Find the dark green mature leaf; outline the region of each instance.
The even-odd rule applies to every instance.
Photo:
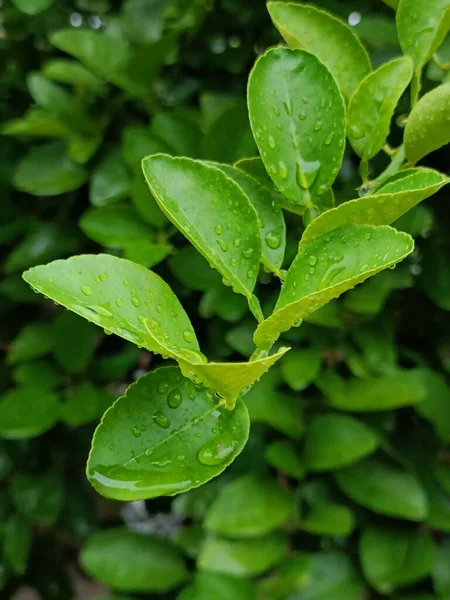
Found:
[[[307,431],[305,440],[304,455],[308,468],[315,471],[332,470],[348,465],[375,451],[379,443],[379,439],[368,426],[354,418],[348,416],[331,413],[316,416],[312,421]]]
[[[311,507],[307,514],[302,520],[302,527],[307,531],[315,535],[328,536],[345,536],[351,534],[355,526],[355,520],[352,512],[345,506],[327,502],[319,502]]]
[[[18,511],[34,521],[47,525],[55,523],[62,509],[64,500],[64,491],[63,482],[59,474],[52,472],[41,472],[37,474],[32,474],[18,473],[14,475],[11,484],[11,495]]]
[[[397,369],[391,374],[375,378],[342,380],[336,373],[329,371],[323,374],[317,384],[329,399],[331,403],[336,409],[359,412],[368,412],[386,410],[417,404],[425,399],[427,391],[425,375],[423,371],[418,369],[404,370]]]
[[[107,93],[107,85],[101,79],[97,77],[90,71],[76,61],[68,59],[58,58],[54,58],[43,65],[41,72],[47,79],[74,86],[79,89],[87,89],[98,95],[103,96]]]
[[[305,476],[307,468],[305,463],[300,456],[295,447],[290,441],[282,439],[271,443],[266,447],[265,458],[268,463],[275,468],[290,477],[302,480]]]
[[[326,12],[313,7],[293,3],[269,2],[268,9],[274,23],[291,48],[302,48],[318,57],[333,75],[345,96],[350,98],[361,81],[371,70],[370,61],[366,51],[353,31],[347,24]]]
[[[356,153],[364,160],[368,160],[374,157],[383,147],[389,134],[391,121],[398,102],[409,83],[412,76],[412,63],[409,57],[402,57],[385,63],[374,72],[367,75],[360,84],[350,101],[347,117],[347,130],[350,142]]]
[[[356,464],[337,471],[334,476],[341,490],[353,500],[359,504],[381,514],[413,521],[421,521],[426,519],[428,512],[428,500],[424,489],[417,478],[412,474],[373,458],[369,458]]]
[[[124,255],[125,258],[148,268],[155,266],[161,262],[172,253],[173,247],[169,244],[161,243],[163,244],[149,242],[149,241],[143,239],[137,242],[131,242],[126,245]]]
[[[57,364],[68,373],[77,373],[86,369],[90,362],[94,353],[95,338],[99,331],[85,320],[70,312],[64,311],[54,319],[52,329],[52,348],[54,357]]]
[[[141,499],[182,492],[198,486],[221,473],[241,451],[248,437],[249,421],[247,410],[242,401],[238,401],[235,410],[231,412],[222,408],[220,400],[212,398],[205,389],[183,378],[176,368],[165,368],[151,372],[130,387],[127,391],[106,413],[95,434],[87,469],[89,480],[99,492],[108,497],[124,500]]]
[[[161,208],[166,215],[197,249],[222,275],[237,293],[243,294],[259,317],[258,310],[253,306],[256,299],[252,294],[256,282],[261,254],[261,242],[256,212],[238,185],[217,168],[185,158],[173,158],[162,154],[146,158],[143,162],[144,174],[151,190]]]
[[[151,131],[158,138],[171,149],[171,154],[196,158],[200,157],[201,149],[202,133],[198,124],[192,119],[180,111],[175,111],[170,113],[161,112],[156,114],[152,120]],[[142,157],[158,152],[165,152],[164,148],[154,152],[148,153]]]
[[[223,488],[205,515],[204,525],[207,531],[235,538],[257,537],[268,533],[279,527],[293,514],[294,504],[294,497],[275,481],[250,474],[236,479]]]
[[[260,348],[270,347],[281,333],[300,323],[308,315],[362,281],[388,267],[393,266],[411,253],[414,244],[411,237],[390,227],[356,226],[350,228],[337,230],[317,239],[300,249],[288,272],[273,314],[259,325],[254,336],[255,344]]]
[[[50,390],[60,386],[63,381],[64,377],[53,365],[50,361],[44,359],[42,360],[33,360],[19,365],[14,369],[13,376],[15,383],[22,387],[35,387],[42,390],[46,389]]]
[[[436,150],[450,142],[450,82],[438,87],[424,95],[415,106],[410,114],[406,125],[404,137],[405,149],[406,155],[410,163],[414,164],[428,154]],[[448,15],[450,15],[450,6]]]
[[[163,539],[141,534],[121,528],[115,528],[104,531],[99,531],[89,538],[81,551],[80,560],[83,567],[92,577],[119,591],[144,592],[155,592],[162,593],[176,588],[189,577],[182,557],[175,548]]]
[[[67,424],[72,427],[79,427],[87,423],[98,420],[111,405],[115,398],[106,390],[94,387],[89,381],[85,381],[74,387],[66,391],[66,400],[61,409],[61,419]]]
[[[22,329],[15,339],[9,351],[7,360],[9,364],[16,364],[25,361],[41,357],[47,354],[52,350],[53,344],[52,327],[47,323],[31,323]]]
[[[266,169],[279,190],[293,203],[310,210],[315,206],[319,210],[328,204],[325,194],[336,177],[343,157],[345,138],[345,111],[343,99],[332,76],[316,57],[302,50],[278,48],[270,50],[258,59],[250,75],[248,87],[248,102],[251,126]]]
[[[397,527],[382,527],[378,525],[365,528],[360,538],[359,547],[361,563],[366,578],[377,591],[383,594],[389,594],[399,586],[413,583],[426,577],[432,569],[435,557],[435,545],[429,533],[413,529],[407,529],[403,530]]]
[[[427,369],[423,374],[425,387],[425,392],[424,397],[421,402],[416,405],[415,409],[420,416],[430,422],[438,435],[444,442],[450,443],[450,389],[444,377],[436,372]]]
[[[329,210],[320,215],[309,224],[303,234],[300,245],[304,245],[320,236],[342,227],[348,227],[352,225],[389,225],[426,198],[433,195],[449,182],[448,177],[434,170],[425,168],[414,168],[401,171],[391,180],[386,181],[384,185],[377,190],[375,194],[344,202],[337,207]]]
[[[256,600],[256,593],[250,581],[234,576],[217,573],[198,571],[195,576],[194,582],[180,593],[176,600],[229,600],[232,598],[236,600]]]
[[[142,174],[141,162],[144,157],[159,153],[171,153],[171,147],[164,141],[159,138],[147,128],[141,127],[131,126],[125,128],[122,137],[122,154],[127,166],[139,175],[142,181],[144,181]]]
[[[95,206],[102,206],[120,201],[128,196],[130,191],[130,180],[126,167],[119,150],[115,149],[108,153],[96,168],[92,174],[90,181],[90,202]]]
[[[286,227],[282,211],[275,205],[271,194],[259,181],[237,168],[226,165],[217,164],[216,166],[239,185],[257,212],[262,245],[262,253],[261,260],[266,269],[280,276],[280,271],[284,258],[286,239]]]
[[[155,321],[167,335],[166,342],[194,351],[199,351],[199,346],[190,322],[180,303],[169,287],[159,276],[139,265],[113,256],[100,254],[78,256],[34,268],[24,273],[24,279],[36,290],[50,297],[55,301],[92,322],[136,344],[159,353],[160,347],[149,334],[145,326],[145,320]]]
[[[151,193],[141,171],[135,177],[132,183],[131,190],[131,202],[137,212],[144,221],[155,227],[160,229],[165,227],[169,222],[164,214],[161,210]],[[139,169],[140,167],[140,161],[139,162]]]
[[[0,437],[10,439],[18,439],[35,437],[52,428],[59,419],[60,404],[59,397],[55,394],[45,390],[34,389],[33,387],[28,387],[11,390],[0,397]]]
[[[67,155],[65,144],[61,142],[53,142],[49,144],[33,147],[18,164],[13,179],[15,187],[20,190],[36,196],[48,196],[61,194],[78,188],[87,180],[87,173],[82,167],[71,162]]]
[[[438,549],[435,563],[433,569],[432,577],[434,590],[440,597],[444,598],[450,594],[450,572],[448,567],[450,562],[450,539],[444,539]]]
[[[32,528],[28,518],[18,514],[9,517],[3,527],[2,536],[2,553],[9,567],[14,574],[19,575],[23,575],[26,569],[29,553],[31,548],[32,534]]]
[[[450,7],[447,0],[429,0],[425,3],[420,0],[399,0],[396,21],[399,40],[404,54],[410,56],[413,61],[415,70],[420,70],[432,56],[447,34],[450,27]]]
[[[297,350],[291,351],[281,364],[281,371],[284,380],[291,389],[295,391],[301,391],[309,386],[316,378],[320,372],[322,360],[322,352],[318,347],[313,347],[308,349]]]
[[[419,286],[429,297],[435,304],[444,310],[450,311],[450,254],[445,243],[441,243],[437,240],[433,240],[434,243],[430,243],[424,248],[423,255],[423,270],[419,282]]]
[[[286,548],[286,538],[277,532],[264,537],[245,540],[230,540],[222,538],[212,537],[207,538],[200,553],[197,565],[202,569],[243,577],[255,576],[263,573],[276,564],[282,561]]]
[[[86,236],[103,246],[113,248],[122,247],[140,240],[149,241],[153,240],[153,229],[146,223],[139,216],[132,206],[122,205],[103,206],[98,208],[92,208],[85,212],[79,222],[80,227]]]
[[[206,291],[218,287],[223,289],[220,276],[217,271],[213,269],[203,257],[193,246],[189,244],[177,252],[174,256],[169,259],[168,263],[171,270],[177,279],[187,288],[197,291]]]
[[[30,16],[34,16],[46,10],[53,4],[54,0],[12,0],[13,4],[20,10],[24,13]]]

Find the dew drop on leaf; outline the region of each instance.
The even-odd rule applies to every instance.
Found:
[[[154,415],[153,419],[156,424],[160,427],[166,429],[170,426],[170,421],[163,413],[159,412]]]
[[[181,405],[182,401],[182,395],[179,391],[175,389],[170,392],[167,399],[168,406],[173,409],[177,408]]]
[[[276,145],[275,139],[271,136],[269,136],[268,141],[269,146],[273,149]]]
[[[137,438],[141,436],[142,431],[141,430],[138,426],[134,426],[132,430],[133,435]]]
[[[156,307],[156,311],[160,314],[163,312],[163,308],[159,303]]]
[[[312,266],[314,266],[317,262],[317,257],[313,255],[311,255],[308,259],[308,264]]]
[[[92,294],[92,290],[90,286],[88,285],[83,285],[81,288],[82,293],[87,296],[91,295]]]
[[[190,343],[194,341],[194,334],[192,330],[190,329],[185,329],[183,332],[183,338],[186,342]]]
[[[138,298],[134,296],[131,299],[132,304],[136,307],[140,306],[140,302]]]
[[[266,234],[265,238],[265,242],[268,247],[274,250],[278,249],[280,247],[281,243],[281,237],[279,233],[275,231],[271,231]]]
[[[226,461],[229,456],[234,452],[234,447],[233,443],[229,443],[225,440],[220,440],[206,443],[198,452],[197,459],[202,465],[209,466],[214,466],[219,465]]]

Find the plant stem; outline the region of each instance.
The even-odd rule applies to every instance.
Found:
[[[389,177],[393,175],[399,171],[403,166],[405,159],[405,152],[404,145],[401,145],[397,150],[393,156],[391,162],[385,170],[375,179],[370,182],[368,186],[369,188],[368,195],[372,193]]]
[[[413,77],[411,83],[411,109],[413,109],[417,103],[419,99],[419,95],[421,87],[421,69],[419,69],[414,72]]]

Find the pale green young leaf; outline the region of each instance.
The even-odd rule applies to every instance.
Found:
[[[161,538],[142,534],[122,528],[112,528],[102,531],[98,531],[87,540],[80,553],[80,562],[85,571],[93,578],[119,591],[136,592],[149,592],[164,593],[177,587],[189,577],[183,558],[175,548],[167,541]]]
[[[412,76],[412,63],[409,57],[402,57],[383,64],[375,71],[369,74],[363,79],[350,101],[347,117],[347,131],[350,142],[354,150],[362,159],[367,161],[375,156],[383,147],[389,134],[391,121],[398,102],[409,83]]]
[[[175,158],[161,154],[143,159],[143,171],[151,191],[164,213],[232,287],[236,292],[244,295],[255,312],[252,303],[257,300],[252,294],[257,278],[261,256],[261,246],[260,231],[256,212],[240,187],[219,169],[187,158]]]
[[[306,316],[369,277],[399,262],[412,252],[414,243],[410,236],[389,227],[356,226],[334,231],[313,241],[300,249],[288,272],[273,314],[259,325],[254,336],[255,344],[262,348],[270,347],[281,333],[300,323]]]
[[[300,244],[302,246],[336,229],[356,225],[390,225],[409,210],[425,199],[433,195],[449,182],[449,178],[443,174],[428,168],[415,168],[401,171],[393,179],[388,181],[373,194],[345,202],[336,207],[320,215],[309,224],[303,234]]]
[[[332,76],[323,64],[314,56],[302,50],[276,48],[268,51],[258,59],[250,75],[248,87],[248,102],[251,126],[263,161],[267,171],[279,190],[293,203],[301,207],[320,211],[323,205],[328,207],[329,203],[325,194],[337,176],[343,156],[345,141],[345,110],[343,98]]]
[[[275,25],[291,48],[302,48],[318,57],[335,78],[344,96],[350,98],[361,81],[371,70],[370,60],[366,51],[352,29],[346,23],[326,12],[313,7],[294,3],[268,2],[268,10]]]
[[[46,390],[39,390],[30,386],[10,390],[0,397],[0,437],[8,439],[20,439],[36,437],[44,433],[53,427],[59,419],[60,401],[56,394]]]
[[[258,217],[262,247],[262,254],[261,259],[262,263],[266,269],[273,272],[278,275],[283,262],[286,242],[286,227],[282,211],[277,207],[269,190],[256,179],[247,174],[238,168],[227,165],[213,163],[238,184],[245,194],[255,209]]]
[[[152,227],[142,220],[133,207],[127,204],[121,204],[117,205],[103,206],[88,209],[82,216],[79,222],[80,228],[86,236],[101,245],[107,248],[122,248],[131,243],[134,243],[140,240],[147,241],[153,241],[154,233]]]
[[[197,487],[221,473],[242,450],[248,438],[249,424],[248,412],[242,401],[238,401],[235,410],[229,411],[223,408],[220,399],[215,399],[202,387],[182,377],[178,369],[171,367],[156,370],[146,375],[128,389],[125,395],[118,399],[105,414],[94,436],[87,467],[88,478],[99,493],[111,498],[122,500],[137,500],[182,492]]]
[[[235,538],[257,537],[268,533],[281,526],[287,519],[293,515],[295,502],[293,495],[282,487],[275,481],[252,474],[247,474],[233,481],[223,488],[205,515],[204,526],[209,532]]]
[[[156,352],[160,352],[160,348],[149,334],[145,325],[146,319],[159,325],[166,335],[166,342],[198,352],[199,348],[191,323],[178,300],[169,287],[158,275],[135,263],[109,255],[78,255],[69,259],[56,261],[47,265],[36,267],[24,273],[23,277],[34,289],[99,326],[136,344]]]
[[[260,538],[243,540],[231,540],[212,536],[206,539],[199,556],[197,566],[201,569],[243,577],[249,577],[259,575],[283,560],[286,550],[287,539],[278,532]]]
[[[436,88],[424,95],[415,106],[409,116],[405,129],[404,139],[406,155],[411,164],[415,164],[425,156],[447,144],[450,142],[450,82]]]
[[[322,471],[333,470],[350,464],[375,451],[379,443],[379,439],[368,426],[353,417],[332,413],[315,416],[306,433],[304,449],[304,457],[309,469],[316,471]]]
[[[417,478],[412,474],[373,458],[369,458],[354,465],[349,466],[336,472],[334,476],[341,490],[355,502],[378,513],[389,516],[414,521],[421,521],[427,518],[428,510],[428,500],[424,489]]]
[[[404,54],[412,58],[415,70],[419,71],[432,56],[444,39],[450,28],[450,5],[448,0],[411,0],[399,0],[396,21],[399,40]]]

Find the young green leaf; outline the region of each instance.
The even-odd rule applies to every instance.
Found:
[[[88,209],[82,216],[79,222],[80,228],[87,237],[108,248],[121,248],[129,244],[140,240],[149,241],[153,240],[153,229],[146,223],[142,220],[133,207],[126,204],[121,204]]]
[[[450,142],[450,82],[436,88],[422,97],[413,109],[408,119],[405,129],[404,139],[406,155],[411,164],[417,163],[420,159]]]
[[[136,344],[159,353],[160,348],[149,334],[145,326],[145,320],[159,324],[166,337],[167,343],[199,352],[199,347],[191,323],[178,300],[169,287],[159,276],[139,265],[113,256],[100,254],[76,256],[66,260],[61,260],[31,269],[22,276],[34,289],[99,326]]]
[[[377,190],[375,194],[344,202],[337,207],[320,215],[309,224],[303,234],[300,244],[302,246],[336,229],[353,225],[389,225],[426,198],[433,195],[449,182],[449,178],[443,174],[428,168],[416,168],[403,170],[391,180],[386,181],[384,185]]]
[[[390,466],[374,458],[370,458],[335,472],[335,478],[342,491],[354,501],[380,514],[415,521],[421,521],[427,518],[428,511],[428,500],[424,489],[417,478],[413,475],[396,467]]]
[[[244,295],[248,299],[251,309],[260,317],[259,311],[254,306],[256,299],[252,294],[257,278],[261,256],[261,246],[260,231],[256,212],[240,187],[219,169],[187,158],[175,158],[160,154],[143,159],[143,171],[152,193],[165,214],[233,288],[236,292]]]
[[[262,245],[262,252],[261,261],[265,268],[279,276],[284,257],[286,241],[286,227],[282,211],[274,204],[273,197],[268,189],[262,185],[259,181],[237,168],[227,165],[213,163],[239,185],[257,212]]]
[[[383,147],[389,134],[391,121],[398,102],[409,83],[412,76],[412,63],[409,57],[402,57],[386,63],[373,72],[368,74],[362,81],[350,101],[347,117],[347,131],[350,143],[357,154],[366,161],[374,157]]]
[[[399,39],[403,52],[413,60],[415,71],[419,71],[432,56],[444,39],[450,28],[450,6],[447,0],[412,0],[399,0],[396,22]]]
[[[257,537],[268,533],[279,527],[294,513],[294,497],[275,481],[250,474],[234,480],[221,490],[205,516],[204,525],[207,531],[235,538]]]
[[[286,538],[278,532],[260,538],[243,540],[231,540],[212,536],[206,539],[199,556],[197,565],[201,569],[243,577],[255,576],[263,573],[276,564],[283,560],[286,550]]]
[[[294,3],[274,2],[268,2],[268,10],[275,25],[291,48],[302,48],[318,57],[335,78],[343,94],[349,99],[352,95],[361,81],[371,70],[370,61],[367,53],[356,35],[346,23],[326,12],[313,7]]]
[[[379,439],[368,426],[353,417],[331,413],[316,416],[311,423],[306,434],[304,450],[304,456],[309,469],[316,471],[324,471],[337,469],[357,461],[375,451],[379,443]]]
[[[55,394],[46,390],[41,390],[30,387],[19,388],[8,391],[0,397],[0,438],[12,439],[32,438],[40,435],[52,428],[59,419],[60,405],[59,397]]]
[[[122,528],[113,528],[103,531],[98,531],[87,540],[80,553],[80,562],[87,573],[97,580],[119,591],[164,593],[177,587],[189,577],[183,558],[171,544],[162,538],[142,534]]]
[[[352,287],[388,267],[393,266],[413,251],[414,243],[411,237],[390,227],[357,226],[349,228],[336,230],[315,240],[306,246],[300,249],[288,272],[273,314],[257,327],[254,338],[257,347],[264,348],[270,347],[281,333],[300,323],[305,317]]]
[[[284,48],[276,48],[268,51],[258,59],[250,75],[248,87],[248,102],[251,126],[265,167],[279,190],[294,204],[311,210],[315,207],[320,211],[324,202],[324,195],[331,186],[339,170],[343,156],[345,140],[345,110],[343,98],[332,76],[321,62],[314,56],[302,50],[292,50]]]
[[[202,387],[182,377],[177,368],[169,367],[151,372],[129,387],[125,395],[118,399],[105,414],[95,434],[87,467],[88,478],[99,493],[111,498],[122,500],[135,500],[182,492],[197,487],[221,473],[241,451],[247,440],[249,425],[247,409],[241,400],[237,402],[235,410],[231,412],[223,408],[219,399],[215,399]]]

